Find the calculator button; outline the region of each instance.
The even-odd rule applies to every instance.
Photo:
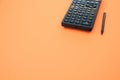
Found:
[[[71,17],[71,15],[69,14],[67,14],[67,17]]]
[[[78,16],[79,19],[83,18],[81,17],[83,16]]]
[[[71,18],[70,23],[74,23],[74,19],[72,19]]]
[[[74,18],[77,16],[73,14],[71,17]]]
[[[89,20],[88,18],[87,22],[92,23],[92,20]]]
[[[69,22],[69,18],[65,18],[64,21],[65,22]]]
[[[76,22],[74,23],[79,24],[79,21],[77,20],[74,21]]]
[[[85,21],[82,21],[82,25],[88,25],[89,23]]]
[[[88,17],[88,19],[92,21],[93,19],[93,17]]]

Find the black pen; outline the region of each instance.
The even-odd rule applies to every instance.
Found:
[[[102,22],[101,34],[105,33],[104,32],[105,23],[106,17],[106,12],[104,12]]]

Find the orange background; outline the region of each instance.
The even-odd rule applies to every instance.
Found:
[[[72,1],[73,0],[0,0],[0,80],[120,80],[120,9],[119,11],[120,5],[120,0],[103,0],[100,8],[98,14],[95,24],[94,28],[93,28],[92,32],[87,32],[79,30],[64,28],[61,26],[61,22]],[[102,18],[104,10],[107,12],[107,17],[106,21],[105,32],[103,36],[100,34]]]

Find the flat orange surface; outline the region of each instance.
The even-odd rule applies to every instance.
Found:
[[[103,0],[100,8],[98,14],[95,24],[94,28],[93,28],[92,32],[87,32],[79,30],[64,28],[61,26],[61,22],[72,1],[73,0],[0,0],[0,80],[120,80],[120,9],[119,11],[120,5],[120,0]],[[103,36],[100,34],[103,11],[107,12],[107,16],[105,28],[105,32]]]

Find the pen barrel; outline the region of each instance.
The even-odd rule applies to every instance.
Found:
[[[104,12],[102,21],[102,25],[101,34],[105,33],[104,32],[105,23],[106,17],[106,13]]]

